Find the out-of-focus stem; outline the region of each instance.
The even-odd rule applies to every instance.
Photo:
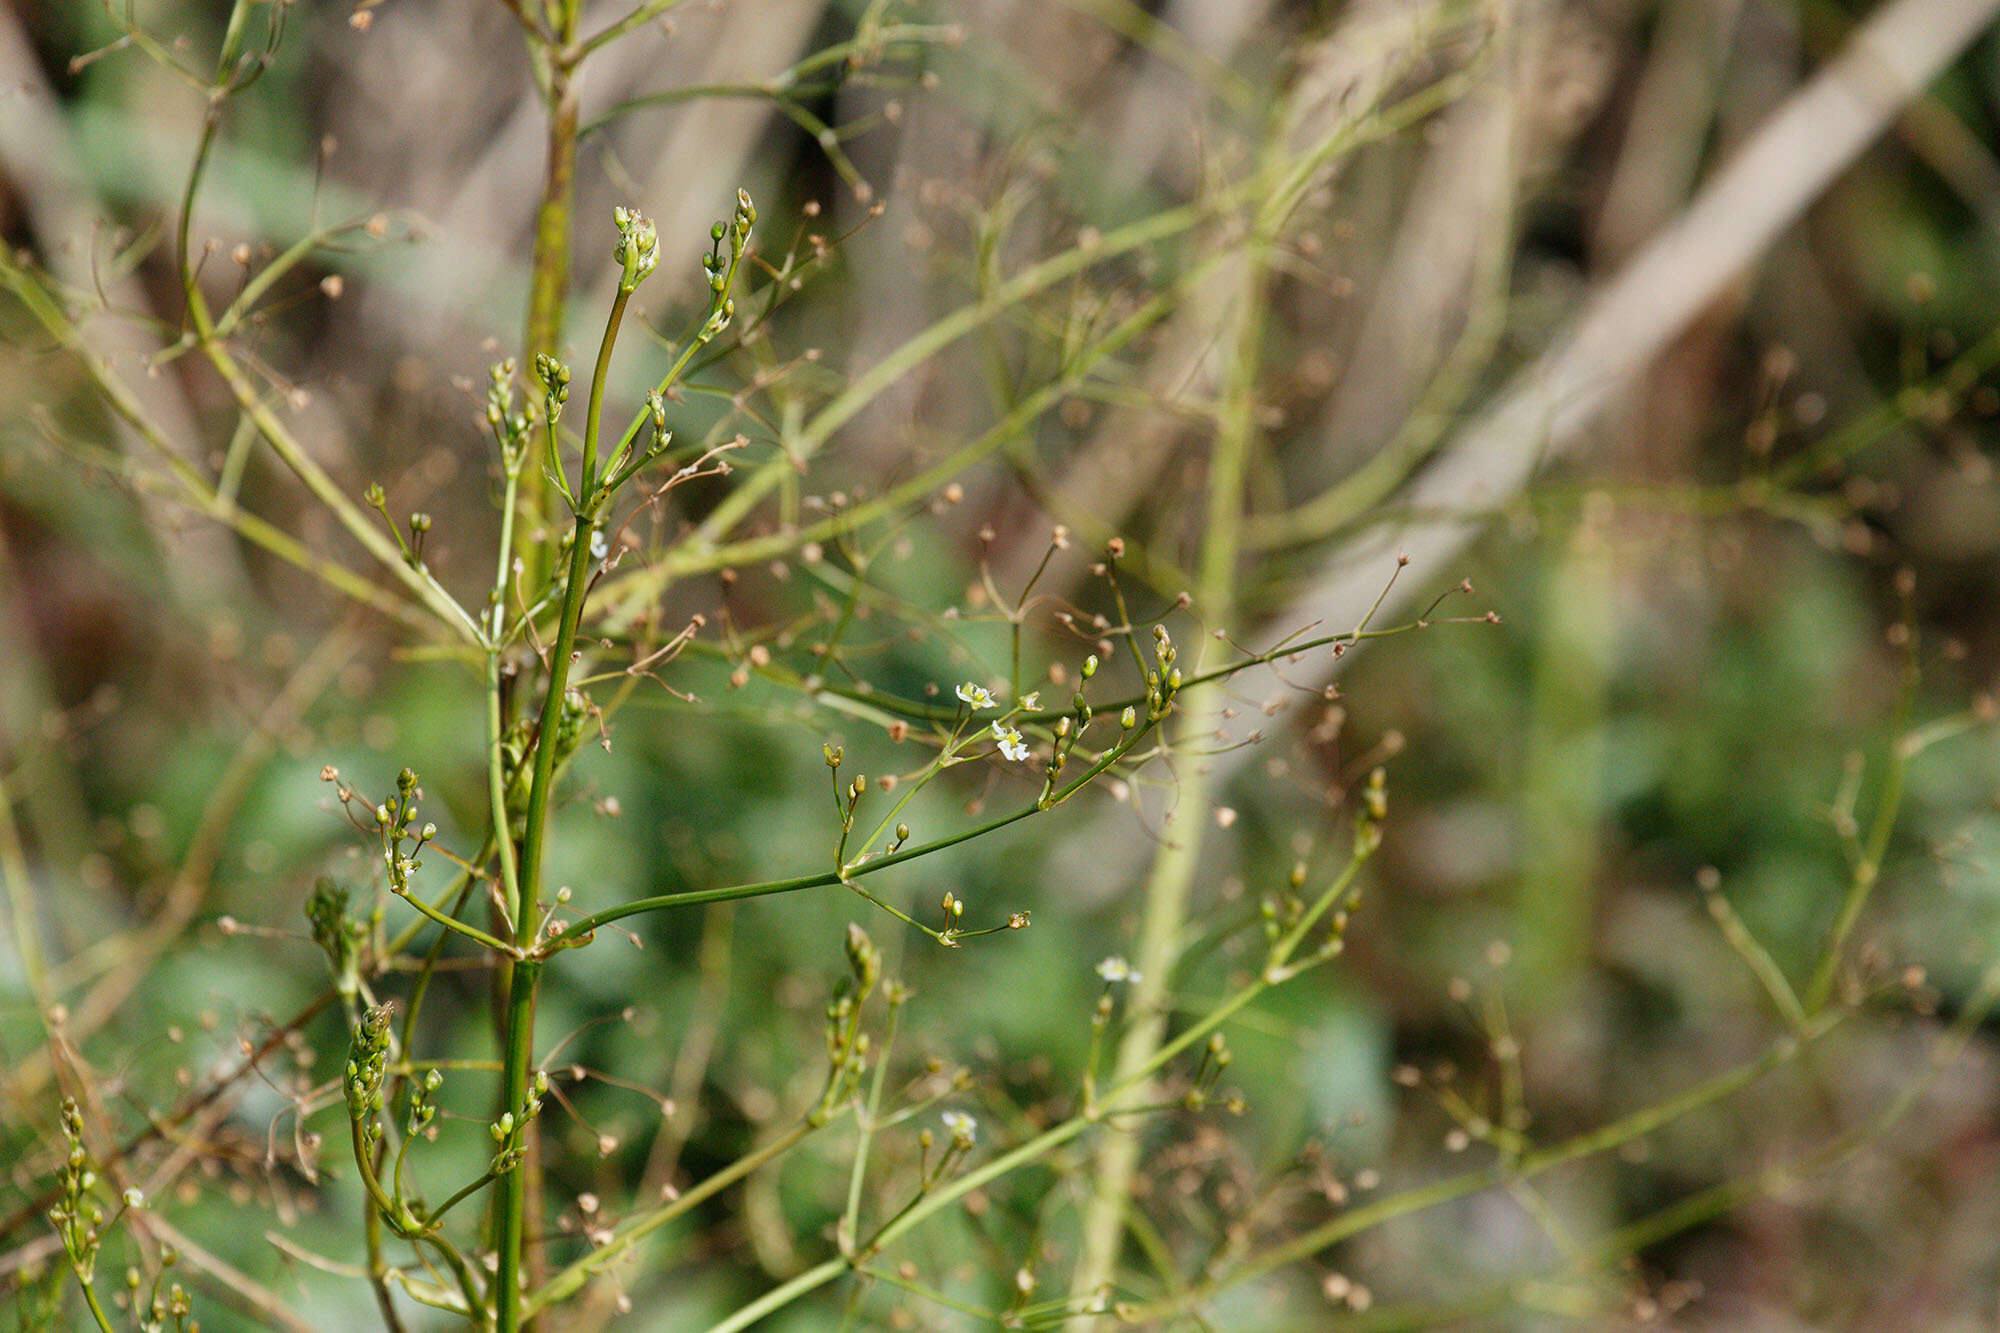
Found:
[[[1214,780],[1207,765],[1193,762],[1181,772],[1177,800],[1180,814],[1154,862],[1147,882],[1136,964],[1140,975],[1131,995],[1130,1023],[1120,1044],[1111,1077],[1113,1084],[1126,1084],[1152,1063],[1165,1033],[1189,896],[1198,865]],[[1262,310],[1268,243],[1259,236],[1249,243],[1243,288],[1236,313],[1235,344],[1224,387],[1225,405],[1210,463],[1208,508],[1196,603],[1210,624],[1227,624],[1232,614],[1241,544],[1243,487],[1255,429],[1255,387],[1263,333]],[[1085,1210],[1082,1253],[1070,1288],[1073,1299],[1088,1300],[1112,1281],[1126,1228],[1126,1211],[1142,1145],[1138,1131],[1107,1133],[1096,1153],[1092,1191]],[[1176,736],[1183,744],[1197,739],[1220,701],[1219,685],[1204,683],[1187,687],[1176,701]],[[1080,1332],[1096,1324],[1091,1316],[1078,1316],[1069,1327]]]
[[[580,5],[568,1],[559,6],[559,27],[542,54],[547,70],[546,95],[549,117],[541,199],[536,216],[522,365],[533,367],[537,354],[560,356],[565,310],[570,291],[572,230],[578,136],[578,106],[574,76],[583,53],[575,46]],[[542,517],[546,486],[538,468],[529,467],[522,476],[518,504],[534,521]],[[528,587],[538,586],[545,569],[543,550],[532,544],[523,551]]]

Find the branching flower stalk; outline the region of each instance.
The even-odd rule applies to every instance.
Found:
[[[1309,901],[1297,900],[1285,915],[1291,924],[1270,928],[1265,962],[1257,975],[1170,1039],[1158,1043],[1147,1058],[1094,1099],[1081,1099],[1076,1113],[1000,1155],[954,1178],[938,1181],[842,1256],[815,1266],[710,1328],[709,1333],[735,1333],[808,1293],[866,1265],[909,1232],[964,1197],[1025,1166],[1044,1159],[1101,1125],[1146,1109],[1148,1082],[1171,1062],[1201,1045],[1275,986],[1283,985],[1341,955],[1359,873],[1380,843],[1380,821],[1387,811],[1380,774],[1371,779],[1371,794],[1356,825],[1349,859]],[[1614,1143],[1591,1146],[1595,1152]]]
[[[228,386],[244,416],[284,462],[368,552],[392,572],[429,611],[468,642],[479,643],[480,631],[457,601],[421,565],[390,544],[277,417],[254,381],[238,362],[216,327],[201,287],[192,241],[193,214],[227,104],[261,75],[282,34],[285,6],[270,6],[264,51],[249,54],[243,50],[250,12],[258,7],[256,0],[236,0],[208,92],[209,102],[183,192],[177,226],[177,261],[191,339]]]
[[[504,1150],[517,1156],[513,1168],[504,1173],[496,1206],[495,1244],[498,1251],[494,1303],[498,1329],[510,1333],[521,1326],[523,1305],[521,1266],[527,1238],[527,1172],[519,1168],[518,1155],[524,1152],[529,1118],[514,1111],[531,1103],[535,995],[544,956],[530,950],[541,903],[551,801],[556,778],[578,630],[590,584],[596,531],[617,489],[638,470],[626,465],[639,423],[619,442],[600,472],[600,437],[610,364],[630,297],[658,263],[658,236],[652,224],[639,213],[620,208],[615,215],[619,238],[613,254],[623,268],[600,344],[591,381],[577,482],[571,489],[557,456],[552,480],[571,503],[573,518],[555,637],[548,651],[545,693],[535,743],[511,907],[517,955],[507,987],[502,1068]],[[727,239],[732,255],[725,265],[714,250],[704,259],[711,276],[711,308],[695,339],[662,382],[662,393],[685,366],[695,346],[713,339],[735,313],[730,287],[757,216],[748,195],[739,191],[737,211],[729,224],[718,223],[713,238],[718,247]],[[542,363],[549,401],[558,409],[567,373],[556,373],[552,358]],[[504,775],[489,772],[497,818],[505,810]],[[656,399],[641,420],[657,419]],[[496,747],[490,767],[498,769],[502,757]]]

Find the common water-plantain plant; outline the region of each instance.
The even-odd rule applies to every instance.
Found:
[[[170,873],[146,920],[92,942],[60,929],[14,816],[58,785],[25,759],[0,768],[0,866],[35,1052],[7,1074],[4,1109],[29,1106],[0,1237],[22,1327],[175,1328],[213,1327],[418,1326],[592,1328],[640,1308],[675,1327],[1200,1327],[1371,1312],[1348,1241],[1489,1192],[1546,1226],[1559,1272],[1603,1297],[1615,1264],[1883,1138],[1992,1012],[2000,971],[1979,974],[1917,1073],[1863,1125],[1585,1240],[1565,1234],[1542,1192],[1563,1169],[1628,1153],[1781,1069],[1812,1069],[1829,1037],[1891,991],[1859,945],[1917,756],[1991,716],[1988,706],[1921,722],[1906,606],[1894,731],[1866,783],[1858,760],[1831,803],[1850,871],[1800,981],[1709,871],[1693,884],[1764,1011],[1723,1064],[1581,1125],[1545,1131],[1529,1112],[1529,1070],[1498,984],[1448,983],[1485,1063],[1362,1070],[1436,1112],[1445,1167],[1393,1181],[1323,1145],[1213,1184],[1231,1119],[1292,1096],[1284,1074],[1241,1072],[1347,955],[1392,819],[1393,734],[1278,783],[1311,810],[1238,812],[1228,784],[1244,721],[1312,709],[1311,743],[1338,752],[1344,717],[1329,666],[1360,643],[1443,623],[1493,624],[1454,575],[1415,617],[1387,611],[1408,561],[1384,547],[1376,604],[1336,625],[1260,624],[1311,542],[1378,521],[1377,507],[1422,467],[1499,340],[1486,308],[1394,441],[1341,482],[1291,495],[1280,401],[1319,373],[1285,322],[1330,289],[1331,176],[1364,147],[1428,121],[1513,57],[1507,27],[1455,3],[1410,7],[1358,69],[1333,39],[1304,44],[1274,103],[1133,5],[1075,6],[1211,94],[1231,132],[1177,201],[1137,188],[1071,213],[1060,194],[1102,164],[1041,154],[1031,125],[986,198],[915,184],[968,219],[963,236],[892,221],[970,295],[862,355],[856,314],[794,307],[842,262],[844,240],[817,199],[736,191],[702,246],[651,221],[681,201],[657,195],[580,227],[579,171],[628,176],[617,125],[713,97],[775,106],[874,222],[855,137],[903,118],[965,31],[881,0],[855,6],[832,40],[754,78],[635,94],[587,116],[583,73],[674,19],[672,0],[641,0],[600,18],[575,0],[502,0],[525,48],[545,157],[523,241],[527,308],[519,350],[455,389],[483,426],[477,487],[455,487],[402,435],[364,442],[358,469],[329,464],[284,361],[284,314],[348,299],[330,259],[425,231],[370,207],[269,250],[202,237],[229,114],[277,71],[303,6],[235,0],[203,66],[111,4],[109,56],[135,51],[199,93],[190,166],[159,222],[78,274],[0,254],[10,333],[75,380],[76,402],[33,404],[36,437],[64,460],[220,526],[272,586],[301,575],[344,607],[329,629],[278,592],[264,655],[291,674],[221,771],[170,779],[200,803],[185,847],[133,833]],[[160,1095],[111,1024],[153,966],[210,946],[290,975],[316,949],[325,981],[291,1011],[246,1021],[223,1065],[177,1064]],[[341,845],[271,844],[236,827],[263,768],[319,774]],[[447,722],[403,734],[383,718],[302,721],[414,679]],[[118,279],[147,274],[171,313],[136,320],[143,360],[101,342]],[[1448,1310],[1415,1304],[1387,1318],[1422,1326],[1550,1299],[1536,1283],[1498,1277]],[[198,1167],[231,1184],[229,1253],[195,1237]],[[571,282],[573,232],[612,260],[599,305]],[[178,375],[205,413],[189,424],[163,418],[145,386]],[[1037,954],[1050,914],[1072,904],[1092,939]],[[225,860],[255,886],[226,916],[208,906]],[[597,1092],[637,1099],[650,1119],[599,1123]],[[571,359],[565,328],[602,317],[591,354]],[[1137,859],[1114,854],[1108,821],[1145,832]],[[1957,363],[1930,387],[1963,396],[1978,368]],[[629,814],[645,832],[616,847],[597,830]],[[981,88],[997,123],[1019,109],[1012,89]],[[1231,827],[1250,850],[1226,866],[1213,845]],[[1187,439],[1125,428],[1156,417],[1185,424]],[[725,1010],[731,989],[754,993],[756,1022]],[[294,482],[309,503],[287,514],[272,493]],[[278,1225],[234,1224],[259,1203]]]

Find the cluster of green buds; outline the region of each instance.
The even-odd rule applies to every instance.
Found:
[[[808,1118],[815,1125],[824,1124],[854,1093],[867,1066],[871,1037],[861,1029],[863,1006],[881,979],[881,951],[858,924],[848,924],[844,944],[851,976],[844,978],[825,1012],[825,1034],[830,1065],[829,1074],[822,1096]]]
[[[544,475],[554,489],[574,508],[576,501],[563,467],[557,427],[569,394],[571,371],[567,363],[548,353],[537,353],[534,373],[542,392],[541,409],[545,426],[541,463]]]
[[[1218,1082],[1234,1058],[1221,1031],[1211,1033],[1206,1043],[1192,1082],[1181,1098],[1182,1105],[1188,1110],[1200,1110],[1217,1103],[1233,1114],[1242,1114],[1247,1105],[1241,1094],[1233,1091],[1218,1095]]]
[[[58,1197],[47,1217],[57,1232],[65,1254],[79,1281],[87,1287],[93,1278],[95,1262],[101,1247],[105,1212],[95,1196],[99,1176],[83,1141],[82,1109],[73,1097],[64,1097],[60,1111],[61,1130],[68,1147],[58,1186]],[[123,1202],[133,1208],[144,1200],[137,1190],[129,1190]]]
[[[1054,741],[1037,807],[1045,810],[1057,803],[1057,788],[1077,742],[1094,717],[1094,711],[1085,696],[1084,688],[1097,674],[1101,663],[1094,653],[1086,656],[1080,667],[1078,688],[1073,695],[1071,713],[1057,719],[1054,728]],[[1135,709],[1127,705],[1120,714],[1121,739],[1138,724]]]
[[[1089,709],[1087,704],[1083,704],[1079,693],[1078,716],[1065,715],[1057,719],[1054,728],[1054,740],[1049,761],[1045,771],[1043,788],[1037,800],[1037,808],[1046,810],[1056,804],[1056,789],[1078,739],[1088,719]]]
[[[1267,978],[1276,980],[1308,966],[1334,957],[1343,952],[1348,924],[1360,897],[1359,889],[1351,887],[1331,902],[1324,896],[1309,902],[1303,895],[1308,870],[1302,861],[1293,865],[1282,893],[1267,895],[1259,908],[1265,934],[1273,950],[1266,969]],[[1324,918],[1325,934],[1313,950],[1294,962],[1290,941],[1299,931],[1300,923],[1308,917]],[[1357,844],[1356,855],[1364,858],[1375,846],[1371,840]]]
[[[1147,714],[1149,721],[1158,721],[1168,712],[1173,698],[1182,686],[1182,674],[1176,665],[1177,651],[1165,626],[1156,624],[1152,632],[1155,642],[1154,666],[1145,672]]]
[[[1381,838],[1381,824],[1387,818],[1386,770],[1378,766],[1371,773],[1363,792],[1363,809],[1356,828],[1357,854],[1371,852],[1379,845]]]
[[[538,720],[531,716],[514,719],[502,735],[499,748],[505,779],[505,790],[510,827],[517,840],[521,833],[527,804],[532,766],[532,745]],[[584,738],[594,708],[588,696],[578,689],[566,689],[556,728],[556,761],[558,766],[571,755]]]
[[[835,858],[836,872],[844,875],[849,867],[846,856],[846,848],[854,826],[858,804],[867,789],[867,777],[857,773],[851,780],[843,782],[839,772],[844,759],[844,748],[830,743],[823,743],[823,755],[832,780],[836,814],[841,827]]]
[[[500,450],[504,472],[509,478],[517,476],[527,456],[532,430],[532,422],[528,412],[516,408],[514,378],[517,363],[509,358],[496,363],[490,368],[485,417]]]
[[[844,940],[844,948],[857,991],[864,997],[871,992],[879,981],[881,970],[881,956],[878,948],[859,925],[850,922]]]
[[[729,293],[756,220],[757,212],[747,191],[738,189],[736,210],[728,223],[718,221],[711,226],[711,250],[701,259],[710,289],[710,312],[697,336],[697,342],[706,343],[726,328],[734,316],[735,308]],[[725,244],[729,254],[723,255]]]
[[[531,1080],[528,1095],[518,1107],[503,1113],[488,1126],[489,1134],[500,1150],[492,1160],[489,1168],[496,1176],[517,1168],[523,1156],[521,1136],[527,1125],[539,1115],[549,1088],[549,1079],[546,1071],[536,1070]]]
[[[412,512],[407,519],[407,541],[403,530],[389,515],[385,489],[378,483],[371,483],[364,492],[364,502],[381,515],[397,542],[405,563],[414,569],[423,570],[423,545],[434,520],[429,513],[421,511]]]
[[[650,453],[662,452],[672,439],[672,433],[667,427],[665,401],[659,390],[648,391],[646,399],[647,418],[651,433]]]
[[[350,997],[359,993],[361,965],[366,941],[370,932],[369,924],[349,914],[350,893],[330,879],[319,878],[305,908],[313,941],[327,956],[339,994]]]
[[[519,825],[525,814],[531,765],[529,760],[531,743],[535,727],[535,718],[519,716],[511,721],[501,737],[499,746],[501,760],[506,781],[505,790],[511,831],[518,840],[521,831]]]
[[[1265,894],[1260,904],[1260,916],[1266,939],[1274,943],[1296,924],[1306,909],[1303,891],[1308,875],[1308,867],[1304,861],[1294,863],[1288,873],[1284,887],[1278,892]]]
[[[432,1067],[421,1080],[411,1080],[409,1084],[406,1129],[408,1136],[414,1138],[427,1132],[437,1114],[437,1107],[432,1098],[443,1082],[442,1071]]]
[[[636,210],[620,207],[614,209],[614,223],[618,232],[618,240],[614,248],[614,258],[622,267],[620,291],[629,295],[653,271],[658,259],[658,235],[654,225]]]
[[[855,824],[859,803],[868,790],[868,779],[865,774],[857,773],[843,783],[840,774],[840,765],[843,753],[841,748],[828,745],[823,748],[833,782],[836,811],[842,829],[836,848],[836,869],[844,874],[848,867],[846,849]]]
[[[410,892],[409,876],[422,866],[420,854],[424,846],[436,837],[438,831],[434,822],[416,826],[419,793],[417,775],[407,767],[399,773],[396,794],[387,802],[376,807],[375,816],[384,863],[388,873],[392,892],[402,897]],[[413,844],[406,853],[405,844]]]
[[[343,1078],[343,1090],[351,1121],[358,1125],[363,1141],[370,1146],[381,1137],[382,1130],[379,1116],[383,1106],[384,1087],[391,1041],[392,1004],[385,1003],[370,1007],[354,1030]]]
[[[668,430],[665,399],[658,390],[648,392],[645,408],[645,419],[650,431],[648,448],[627,454],[625,445],[621,445],[608,466],[602,488],[606,493],[615,491],[640,470],[665,454],[673,440],[672,430]]]
[[[571,688],[565,690],[557,721],[555,740],[556,760],[558,764],[574,753],[583,740],[588,723],[594,710],[589,697],[579,689]]]
[[[546,353],[537,353],[535,363],[536,378],[543,391],[543,411],[547,424],[552,428],[559,421],[568,397],[571,378],[571,367],[557,357]]]
[[[1342,953],[1352,913],[1360,902],[1361,892],[1355,881],[1355,871],[1381,844],[1380,824],[1387,814],[1386,771],[1381,766],[1372,770],[1363,792],[1362,811],[1356,822],[1350,865],[1335,882],[1310,900],[1303,894],[1309,871],[1303,862],[1294,863],[1282,892],[1266,895],[1259,908],[1270,949],[1263,976],[1273,984],[1299,972]],[[1323,926],[1324,932],[1316,946],[1302,956],[1295,953],[1309,933]]]
[[[145,1279],[136,1267],[126,1269],[125,1282],[140,1333],[164,1333],[168,1328],[193,1333],[201,1327],[192,1321],[194,1307],[191,1293],[179,1281],[167,1282],[167,1275],[179,1262],[180,1252],[169,1246],[160,1248],[159,1269],[153,1280],[150,1293],[142,1297],[139,1293]]]
[[[1082,728],[1077,725],[1073,717],[1066,715],[1057,719],[1054,730],[1054,742],[1048,764],[1045,771],[1043,788],[1037,800],[1037,808],[1046,810],[1055,803],[1055,790]]]
[[[349,1054],[343,1072],[343,1092],[349,1114],[353,1152],[363,1183],[378,1215],[400,1236],[415,1237],[422,1227],[419,1215],[402,1197],[403,1156],[410,1143],[406,1137],[396,1159],[394,1195],[387,1193],[377,1175],[376,1155],[385,1133],[384,1112],[392,1035],[393,1002],[385,1002],[366,1009],[351,1038]],[[412,1092],[413,1103],[420,1097],[427,1102],[428,1094]],[[415,1126],[418,1117],[413,1113],[409,1120]]]

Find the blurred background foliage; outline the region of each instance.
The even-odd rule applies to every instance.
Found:
[[[1243,1116],[1167,1114],[1147,1126],[1137,1270],[1282,1236],[1494,1154],[1460,1135],[1507,1114],[1540,1143],[1605,1124],[1755,1056],[1783,1025],[1704,904],[1704,877],[1803,991],[1852,877],[1842,820],[1869,827],[1899,735],[1989,704],[2000,653],[2000,494],[1993,477],[2000,192],[1995,39],[1985,35],[1523,490],[1461,496],[1477,540],[1401,577],[1417,611],[1466,577],[1500,624],[1440,624],[1351,654],[1326,701],[1324,652],[1207,812],[1182,996],[1199,1013],[1258,955],[1236,926],[1297,859],[1337,864],[1353,787],[1387,762],[1392,813],[1343,962],[1249,1011],[1232,1034]],[[571,343],[583,346],[616,275],[594,220],[634,202],[686,259],[739,183],[760,201],[765,252],[831,246],[773,340],[820,396],[1006,273],[1238,176],[1285,91],[1341,59],[1437,105],[1367,136],[1285,236],[1268,288],[1237,641],[1259,647],[1300,629],[1298,594],[1356,538],[1421,520],[1401,487],[1850,35],[1862,8],[1813,0],[1348,5],[1280,0],[950,4],[934,14],[831,0],[682,4],[592,64],[583,120],[677,87],[707,93],[636,106],[584,138]],[[0,300],[0,755],[75,1047],[53,1069],[16,951],[0,952],[0,1211],[16,1216],[51,1165],[54,1086],[88,1070],[105,1123],[135,1130],[312,1000],[326,982],[300,911],[317,875],[367,884],[366,849],[317,778],[330,763],[367,794],[416,766],[448,846],[477,839],[484,809],[477,679],[173,502],[78,373],[14,303]],[[1982,726],[1922,754],[1837,985],[1858,1015],[1799,1061],[1610,1155],[1401,1217],[1210,1303],[1208,1327],[1971,1328],[2000,1319],[1994,1212],[2000,1074],[1990,1025],[1932,1082],[1925,1061],[2000,947],[2000,751]],[[429,557],[448,585],[476,587],[489,550],[493,467],[470,387],[520,343],[544,126],[513,21],[499,3],[294,4],[272,66],[231,112],[197,221],[209,282],[240,283],[231,247],[278,251],[319,226],[359,219],[289,277],[246,337],[300,432],[355,495],[372,479],[436,518]],[[701,648],[642,688],[573,777],[551,874],[593,903],[818,869],[832,838],[822,741],[872,775],[902,764],[877,728],[765,673],[735,688],[753,634],[799,675],[845,596],[846,565],[791,556],[677,584],[662,619],[708,614]],[[1064,522],[1079,534],[1042,586],[1089,614],[1103,605],[1083,561],[1112,532],[1133,539],[1144,604],[1166,607],[1197,565],[1219,328],[1198,275],[1176,320],[878,542],[878,586],[838,666],[901,695],[1007,672],[981,569],[1011,598]],[[820,1015],[858,902],[828,890],[667,914],[550,972],[540,1029],[580,1071],[550,1127],[581,1150],[549,1184],[556,1201],[696,1179],[745,1151],[819,1079]],[[868,919],[915,995],[901,1049],[975,1073],[964,1102],[996,1142],[1065,1112],[1088,1048],[1098,960],[1134,951],[1137,896],[1186,758],[1146,768],[1121,802],[1098,796],[925,864],[899,892],[925,911],[948,889],[987,916],[1030,910],[1034,926],[951,953]],[[146,328],[179,323],[169,230],[204,101],[134,49],[118,5],[16,1],[0,17],[0,234]],[[292,1094],[334,1070],[346,1037],[325,1013],[187,1130],[164,1196],[207,1329],[267,1326],[224,1263],[322,1329],[370,1320],[366,1292],[300,1257],[357,1258],[352,1180],[300,1170]],[[1196,236],[1117,258],[883,393],[780,501],[784,520],[900,480],[985,429],[1081,322],[1132,304],[1210,257]],[[822,1255],[846,1185],[843,1143],[827,1139],[697,1212],[630,1277],[636,1313],[597,1300],[565,1327],[699,1328]],[[1083,1158],[1029,1167],[905,1245],[927,1282],[991,1304],[1038,1242],[1068,1243]],[[275,462],[231,449],[234,404],[186,359],[143,370],[108,318],[107,348],[198,463],[319,551],[351,547]],[[804,77],[792,100],[741,89],[872,23],[956,25]],[[493,1056],[484,974],[442,979],[432,1036],[464,1057]],[[212,50],[224,7],[153,0],[133,13],[171,52]],[[925,797],[910,822],[938,829],[1019,792],[985,768]],[[860,1327],[974,1327],[952,1311],[879,1287],[859,1305]],[[685,434],[743,429],[742,370],[675,408]],[[1089,649],[1045,604],[1029,619],[1031,671]],[[670,259],[647,297],[662,328],[696,305],[695,265]],[[1628,1245],[1619,1229],[1720,1185],[1742,1197]],[[7,1282],[49,1258],[33,1218],[7,1232]],[[773,1317],[768,1328],[833,1328],[838,1300]],[[453,1077],[446,1110],[483,1121],[480,1083]],[[1888,1132],[1854,1134],[1905,1088],[1919,1100]],[[1348,510],[1306,503],[1360,477]],[[654,373],[627,350],[628,392]]]

